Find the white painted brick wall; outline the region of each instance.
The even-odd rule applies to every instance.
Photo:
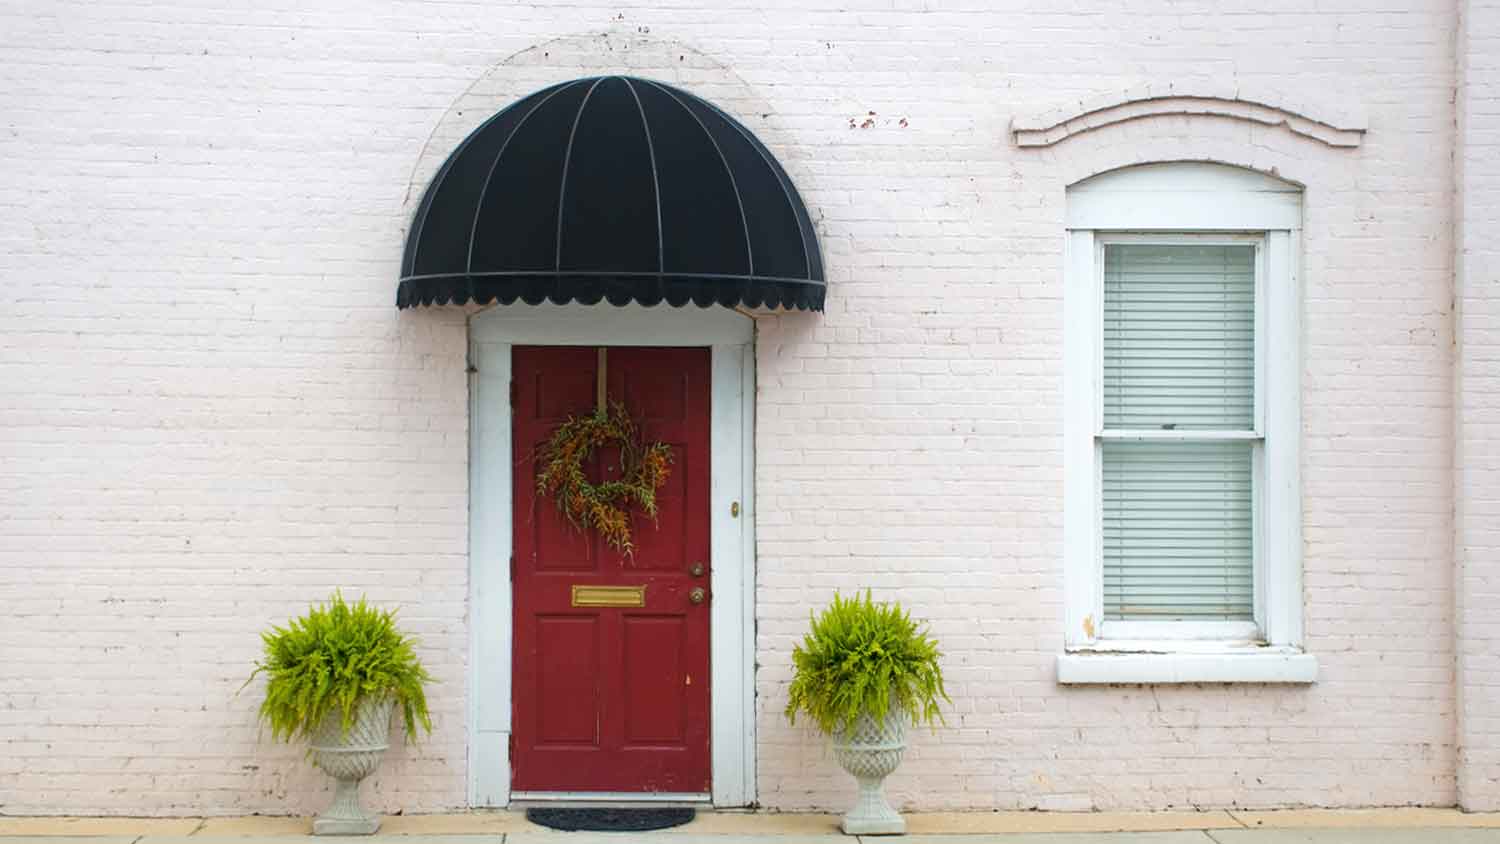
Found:
[[[1500,441],[1494,420],[1500,411],[1500,209],[1500,4],[1491,0],[1465,0],[1458,40],[1460,71],[1458,94],[1457,271],[1459,317],[1456,466],[1456,512],[1458,680],[1458,788],[1461,805],[1471,810],[1500,810],[1500,624],[1494,608],[1500,600]]]
[[[831,591],[868,585],[930,619],[948,654],[949,726],[916,742],[891,790],[906,807],[1066,809],[1454,803],[1457,798],[1452,577],[1454,3],[1274,0],[1239,13],[1207,0],[1113,4],[770,2],[486,5],[271,1],[257,4],[7,3],[0,14],[0,601],[0,813],[308,812],[325,798],[298,750],[256,739],[256,686],[237,696],[263,629],[337,587],[401,606],[434,673],[435,735],[394,753],[369,792],[382,808],[429,812],[465,803],[467,428],[464,315],[452,309],[396,313],[392,299],[410,196],[455,141],[444,130],[475,80],[554,78],[606,68],[666,71],[677,54],[693,89],[730,107],[784,159],[818,220],[832,282],[827,314],[764,317],[758,344],[759,792],[763,805],[786,809],[842,805],[852,791],[816,738],[782,720],[790,646]],[[1059,688],[1051,665],[1061,646],[1061,225],[1065,184],[1113,165],[1172,158],[1210,158],[1274,170],[1307,185],[1304,499],[1308,646],[1320,656],[1324,679],[1312,687]],[[1240,81],[1370,113],[1365,146],[1351,151],[1232,121],[1149,118],[1033,151],[1009,144],[1009,119],[1111,90],[1178,81],[1208,84]],[[1480,608],[1456,625],[1476,636],[1463,655],[1465,782],[1495,790],[1494,617]],[[1466,571],[1479,595],[1496,593],[1493,474],[1464,476]],[[1493,165],[1495,49],[1487,48],[1484,98],[1470,100],[1471,173]],[[1465,383],[1487,374],[1483,290],[1466,301]],[[1493,174],[1462,200],[1469,240],[1497,206]],[[1488,417],[1466,417],[1464,448],[1482,470]],[[1493,283],[1495,274],[1468,252],[1465,278]],[[1469,42],[1494,44],[1495,12],[1481,30],[1470,21]],[[1493,413],[1493,403],[1466,392],[1464,412]]]

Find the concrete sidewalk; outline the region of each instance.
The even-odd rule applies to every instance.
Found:
[[[858,839],[840,835],[833,815],[726,812],[703,812],[687,826],[647,833],[562,833],[530,824],[521,812],[485,812],[387,817],[379,835],[351,841],[391,844],[613,844],[629,841],[653,841],[662,844],[830,844],[834,842],[932,844],[1408,844],[1500,844],[1500,814],[1467,814],[1449,809],[1403,808],[1399,809],[1105,813],[983,812],[908,814],[909,834],[903,838],[868,836]],[[57,818],[0,816],[0,844],[287,844],[309,840],[311,819],[261,816],[212,818]]]

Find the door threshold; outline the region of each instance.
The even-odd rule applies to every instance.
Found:
[[[560,791],[513,791],[510,796],[510,808],[521,809],[533,807],[624,808],[652,807],[657,808],[711,808],[711,795],[707,793],[648,792],[582,792]]]

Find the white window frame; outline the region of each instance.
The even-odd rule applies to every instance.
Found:
[[[1095,530],[1102,533],[1101,472],[1103,442],[1110,441],[1142,442],[1147,441],[1201,442],[1211,440],[1253,441],[1252,468],[1252,524],[1254,620],[1250,621],[1208,621],[1104,620],[1102,582],[1094,598],[1097,639],[1106,642],[1217,641],[1247,643],[1262,642],[1266,623],[1266,572],[1262,569],[1261,540],[1259,517],[1264,506],[1261,498],[1264,433],[1264,368],[1265,306],[1264,295],[1268,236],[1263,233],[1093,233],[1094,262],[1092,267],[1096,339],[1094,351],[1093,399],[1096,486],[1094,492]],[[1254,312],[1254,372],[1252,428],[1243,431],[1151,430],[1112,430],[1105,428],[1102,397],[1103,383],[1103,356],[1102,339],[1104,328],[1104,279],[1105,251],[1108,246],[1121,244],[1219,246],[1251,246],[1255,249]]]
[[[1064,302],[1064,481],[1065,653],[1058,658],[1058,679],[1062,683],[1181,682],[1313,682],[1317,660],[1303,652],[1299,456],[1300,434],[1300,287],[1297,263],[1301,232],[1301,193],[1296,187],[1251,171],[1215,164],[1181,163],[1133,167],[1095,177],[1069,189]],[[1252,245],[1256,248],[1254,430],[1239,432],[1209,432],[1209,436],[1254,440],[1254,621],[1104,621],[1100,439],[1205,439],[1205,432],[1104,431],[1102,402],[1103,248],[1118,243]]]

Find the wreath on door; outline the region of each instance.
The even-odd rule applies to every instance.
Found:
[[[537,480],[537,492],[554,499],[560,512],[579,531],[594,529],[613,548],[629,556],[633,551],[629,507],[637,506],[655,521],[657,514],[656,491],[666,482],[673,457],[671,447],[661,442],[644,443],[638,426],[621,402],[610,402],[593,415],[571,416],[557,427],[537,455],[542,468]],[[620,479],[593,483],[586,478],[583,465],[597,447],[614,445],[620,449]]]

